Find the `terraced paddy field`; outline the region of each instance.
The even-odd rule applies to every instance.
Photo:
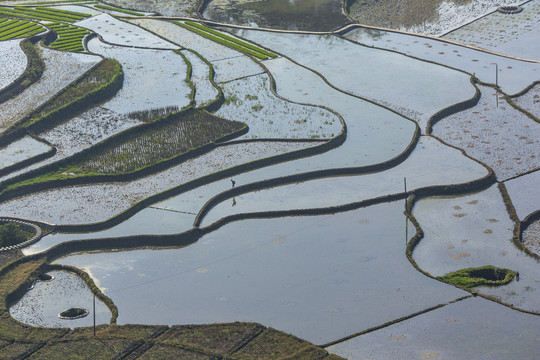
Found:
[[[523,4],[523,11],[504,17],[490,0],[433,2],[424,11],[392,23],[391,27],[438,35],[468,19],[486,16],[441,38],[346,23],[341,6],[354,15],[360,5],[374,14],[388,9],[413,11],[425,2],[412,0],[398,8],[395,2],[330,3],[328,22],[317,24],[317,11],[328,12],[311,1],[281,3],[235,2],[220,21],[252,26],[248,28],[194,20],[195,15],[217,14],[217,0],[202,4],[161,1],[153,3],[113,0],[108,4],[68,1],[3,5],[0,30],[16,29],[16,38],[0,39],[4,69],[0,69],[0,239],[15,227],[33,241],[0,248],[0,357],[11,359],[343,359],[507,359],[509,350],[518,359],[538,358],[540,201],[538,189],[540,147],[537,102],[540,69],[538,47],[526,45],[536,32],[538,0]],[[516,23],[521,34],[499,31],[495,47],[493,28],[511,26],[502,20]],[[326,33],[256,29],[254,24],[292,30],[309,29]],[[453,21],[445,19],[461,10]]]

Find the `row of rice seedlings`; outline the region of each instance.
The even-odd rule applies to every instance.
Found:
[[[8,40],[18,38],[28,37],[42,32],[46,30],[44,27],[36,23],[24,20],[8,19],[3,18],[0,22],[0,40]]]
[[[50,21],[56,21],[75,22],[91,16],[90,14],[79,13],[51,8],[41,7],[32,8],[22,7],[17,7],[13,8],[7,7],[0,7],[0,16],[23,18]]]
[[[48,26],[59,36],[56,40],[49,45],[49,47],[56,49],[68,51],[84,51],[83,41],[84,37],[91,33],[90,31],[84,28],[73,25],[71,25],[60,23],[53,23]]]
[[[245,127],[243,123],[219,118],[203,110],[194,110],[175,115],[175,118],[155,123],[139,133],[123,139],[124,140],[110,139],[107,145],[83,158],[79,159],[43,174],[20,180],[6,186],[4,190],[14,189],[33,184],[55,180],[97,175],[127,174],[176,157],[192,150],[213,142]]]
[[[70,171],[108,174],[129,173],[177,156],[188,151],[213,142],[244,127],[243,123],[219,118],[205,111],[195,110],[179,115],[173,120],[161,122],[136,136],[132,137],[121,142],[113,142],[110,147],[104,149],[85,161],[78,164],[77,168]]]
[[[184,23],[180,22],[174,22],[178,25],[209,39],[242,52],[256,57],[263,60],[276,57],[277,55],[259,47],[212,29],[201,24],[190,21],[185,21]]]
[[[130,15],[139,16],[144,16],[144,14],[132,11],[119,8],[117,8],[105,5],[98,4],[93,7],[111,11],[123,13]]]
[[[166,115],[178,112],[180,109],[178,106],[175,105],[153,109],[137,111],[128,113],[127,116],[131,119],[139,120],[145,122],[152,122]]]
[[[21,2],[21,5],[40,5],[59,4],[80,3],[86,4],[87,3],[97,3],[97,1],[81,0],[56,0],[52,1],[34,2]]]

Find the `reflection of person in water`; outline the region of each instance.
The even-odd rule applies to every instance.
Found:
[[[236,182],[232,179],[231,178],[232,187],[234,187]]]

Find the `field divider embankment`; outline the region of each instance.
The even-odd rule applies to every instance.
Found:
[[[143,209],[158,202],[216,181],[222,180],[241,173],[258,169],[271,165],[301,158],[320,154],[333,149],[341,145],[345,139],[346,135],[344,133],[339,136],[331,139],[318,146],[302,149],[257,160],[239,165],[212,173],[192,180],[144,199],[114,217],[102,222],[89,224],[73,224],[57,225],[57,230],[63,232],[86,232],[106,229],[119,224]],[[229,146],[229,143],[216,143],[216,147],[225,146]],[[128,181],[134,180],[134,178],[125,180]]]
[[[511,219],[514,223],[512,242],[516,248],[526,253],[530,256],[540,261],[540,255],[532,251],[524,245],[523,240],[523,233],[526,228],[535,221],[540,219],[540,209],[528,215],[525,219],[521,220],[519,218],[510,196],[504,183],[499,181],[498,186],[501,194],[508,213]]]
[[[18,78],[2,89],[0,89],[0,103],[4,102],[19,94],[36,81],[41,78],[45,67],[44,63],[35,47],[37,44],[45,34],[40,34],[21,41],[20,46],[27,58],[27,64],[25,70]]]
[[[34,140],[44,143],[49,146],[49,150],[34,156],[30,157],[18,162],[0,169],[0,177],[3,177],[11,173],[19,170],[31,165],[52,157],[57,154],[57,148],[46,140],[30,135]]]
[[[432,135],[433,126],[443,119],[462,111],[473,108],[477,105],[480,100],[481,96],[481,92],[477,85],[477,79],[471,76],[470,81],[472,85],[475,89],[475,95],[471,98],[445,108],[439,111],[430,117],[427,122],[425,131],[427,135]]]
[[[453,300],[447,303],[439,304],[399,318],[394,320],[389,321],[380,325],[369,328],[364,330],[344,337],[330,342],[325,344],[319,345],[320,347],[325,348],[335,345],[339,344],[357,337],[363,335],[379,330],[413,318],[418,316],[441,308],[447,305],[461,301],[472,297],[472,295],[469,295]]]
[[[206,233],[211,232],[231,222],[247,219],[272,218],[291,216],[309,216],[339,213],[366,207],[382,203],[391,202],[406,198],[412,193],[417,197],[460,195],[485,189],[495,183],[495,178],[493,172],[489,172],[486,176],[466,183],[446,185],[437,185],[422,187],[406,192],[408,193],[401,192],[363,200],[346,204],[332,206],[320,208],[281,210],[234,214],[220,219],[213,223],[205,227],[200,228],[202,232]],[[206,203],[201,209],[194,222],[194,227],[199,227],[205,215],[216,205],[223,201],[248,192],[261,190],[308,180],[333,176],[362,175],[362,173],[353,172],[354,168],[347,169],[334,169],[343,171],[343,174],[337,174],[308,178],[311,173],[306,173],[285,177],[266,180],[232,188],[215,196]],[[381,169],[378,171],[367,171],[366,173],[380,172],[388,169]]]
[[[85,81],[90,73],[98,68],[108,59],[104,59],[93,66],[86,72],[55,94],[47,101],[29,114],[8,128],[5,132],[0,135],[0,146],[5,146],[15,140],[23,137],[30,133],[33,134],[38,134],[51,128],[84,111],[93,105],[100,103],[113,96],[119,91],[123,84],[124,75],[120,64],[112,59],[116,65],[114,75],[100,86],[55,108],[44,114],[39,114],[45,109],[54,101],[65,94],[69,93],[71,88]]]

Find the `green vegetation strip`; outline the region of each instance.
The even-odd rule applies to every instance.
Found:
[[[92,16],[88,14],[79,13],[51,8],[41,7],[32,8],[22,7],[9,8],[7,7],[0,7],[0,16],[16,17],[50,21],[57,21],[74,22]]]
[[[144,16],[144,14],[136,12],[123,9],[119,8],[116,8],[109,6],[99,4],[94,6],[96,8],[118,12],[123,13],[130,15],[139,16]]]
[[[472,268],[460,270],[446,275],[437,277],[438,279],[465,289],[470,289],[479,286],[497,286],[504,285],[513,280],[516,275],[514,271],[504,268],[500,268],[492,266],[483,266],[485,267]]]
[[[84,37],[91,33],[89,30],[73,25],[69,25],[58,22],[51,24],[50,23],[49,28],[53,30],[58,36],[56,40],[47,46],[56,49],[70,51],[84,51],[83,41]]]
[[[240,40],[231,36],[226,35],[222,33],[197,23],[191,21],[187,21],[183,23],[175,21],[176,24],[209,39],[242,52],[256,57],[263,60],[270,58],[276,57],[277,55],[249,43]]]
[[[9,40],[11,39],[28,37],[45,31],[46,29],[42,26],[36,23],[30,21],[10,19],[11,20],[4,21],[0,23],[0,40]]]
[[[56,0],[54,1],[34,2],[21,2],[21,5],[41,5],[56,4],[60,4],[79,3],[88,3],[88,2],[92,3],[92,1],[86,0],[64,0],[58,1],[60,0]]]

